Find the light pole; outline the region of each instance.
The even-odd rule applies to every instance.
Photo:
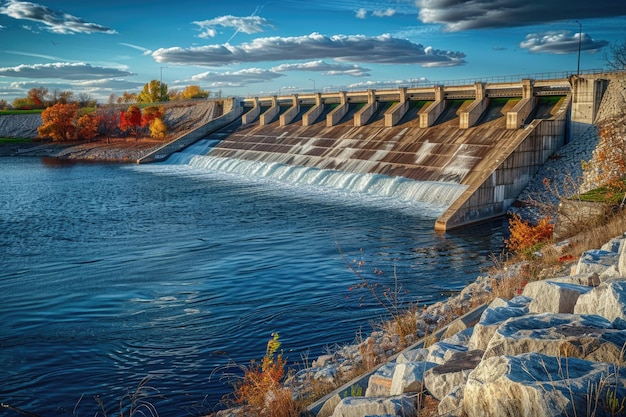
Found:
[[[315,81],[314,79],[308,79],[313,82],[313,92],[315,95],[316,90]]]
[[[169,68],[166,66],[164,67],[160,67],[160,82],[159,86],[160,92],[160,101],[163,101],[163,90],[162,77],[163,71],[161,71],[165,68]]]
[[[582,24],[578,21],[575,22],[579,24],[579,30],[578,49],[578,58],[577,75],[581,74],[580,73],[580,59],[581,49],[582,29]]]

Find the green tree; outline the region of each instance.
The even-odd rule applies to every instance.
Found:
[[[164,101],[168,101],[168,90],[167,85],[163,83],[158,80],[152,80],[145,84],[141,92],[137,96],[137,103],[152,103]]]

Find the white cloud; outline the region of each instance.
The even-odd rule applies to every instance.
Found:
[[[42,79],[51,78],[69,80],[91,80],[112,78],[133,75],[133,73],[115,68],[95,67],[85,63],[65,63],[59,62],[57,63],[26,65],[20,65],[13,67],[8,67],[0,68],[0,76],[37,79]]]
[[[377,17],[390,17],[396,14],[396,10],[391,8],[388,8],[384,10],[374,10],[372,14]]]
[[[595,41],[587,34],[583,33],[580,38],[578,32],[574,33],[567,31],[552,31],[543,33],[533,33],[526,36],[526,40],[520,43],[520,47],[534,53],[541,53],[562,54],[577,53],[579,49],[579,38],[580,40],[580,50],[590,52],[597,52],[604,47],[608,45],[608,42],[603,40]]]
[[[602,0],[601,4],[583,0],[559,0],[541,1],[519,0],[473,0],[469,1],[441,0],[415,0],[415,5],[420,8],[419,19],[425,23],[439,23],[444,25],[444,29],[450,31],[458,31],[472,29],[519,26],[523,26],[563,20],[573,20],[587,18],[626,16],[626,2],[622,0]]]
[[[367,16],[367,10],[363,8],[361,8],[357,10],[355,16],[360,19],[365,19]]]
[[[191,77],[193,82],[206,82],[212,87],[240,87],[249,84],[266,82],[284,76],[283,74],[269,70],[254,68],[250,68],[237,71],[215,72],[209,71],[198,74]]]
[[[16,19],[34,21],[45,25],[49,31],[60,34],[89,33],[98,33],[115,34],[117,32],[105,26],[94,23],[87,22],[82,19],[66,13],[48,8],[48,7],[34,3],[16,0],[8,0],[4,5],[0,7],[0,13]]]
[[[265,28],[271,28],[272,26],[267,19],[257,16],[240,17],[229,15],[208,20],[191,22],[201,27],[202,31],[200,35],[197,35],[201,38],[206,38],[215,37],[217,33],[216,27],[233,28],[238,32],[242,32],[248,34],[263,32]]]
[[[234,46],[229,44],[200,46],[188,48],[177,47],[157,49],[152,55],[157,62],[187,65],[214,66],[221,66],[238,63],[266,62],[281,61],[287,58],[294,60],[315,59],[334,59],[341,62],[360,62],[384,64],[414,64],[433,67],[464,65],[465,53],[459,52],[438,50],[403,39],[397,39],[388,34],[372,37],[361,35],[341,35],[327,36],[317,33],[313,33],[307,36],[258,38],[249,43]]]
[[[312,61],[300,63],[282,64],[272,68],[272,71],[278,72],[297,71],[303,71],[320,72],[324,75],[349,75],[355,77],[361,77],[370,76],[369,69],[361,67],[357,65],[353,65],[338,63],[328,63],[322,60],[315,60],[317,61]]]

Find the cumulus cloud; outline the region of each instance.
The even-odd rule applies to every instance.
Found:
[[[390,17],[396,14],[396,10],[391,8],[388,8],[384,10],[376,10],[372,12],[373,15],[377,17]]]
[[[115,34],[117,32],[105,26],[94,23],[87,22],[82,19],[60,11],[54,10],[42,5],[30,2],[15,0],[9,0],[2,6],[0,6],[0,13],[16,19],[33,21],[44,25],[50,31],[57,34],[92,33],[98,33]]]
[[[367,16],[367,10],[363,8],[361,8],[356,11],[356,17],[360,19],[365,19]]]
[[[534,53],[566,54],[578,52],[580,38],[580,50],[587,51],[592,53],[597,52],[604,47],[608,45],[607,41],[601,40],[595,41],[587,34],[583,33],[579,38],[579,32],[573,33],[566,31],[553,31],[542,33],[534,33],[527,35],[525,41],[520,43],[520,47]]]
[[[12,67],[8,67],[0,68],[0,76],[39,79],[54,78],[68,80],[88,80],[103,79],[135,75],[130,72],[114,68],[95,67],[85,63],[51,63],[47,64],[23,65]]]
[[[198,74],[191,77],[194,82],[208,82],[211,87],[240,87],[249,84],[267,82],[285,75],[271,70],[255,68],[250,68],[237,71],[215,72],[209,71]]]
[[[587,0],[560,0],[540,1],[518,0],[467,0],[463,1],[449,0],[415,0],[415,4],[419,9],[419,19],[425,23],[436,23],[443,24],[446,31],[458,31],[472,29],[519,26],[523,26],[561,20],[572,20],[586,18],[613,17],[626,15],[626,2],[622,0],[603,0],[601,5]]]
[[[216,36],[217,32],[216,27],[233,28],[238,32],[242,32],[248,34],[263,32],[265,27],[269,28],[273,27],[267,19],[257,16],[240,17],[229,15],[208,20],[191,22],[201,27],[202,31],[200,35],[197,35],[201,38],[207,38]]]
[[[322,60],[315,60],[317,61],[312,61],[301,63],[282,64],[272,68],[272,71],[278,72],[295,71],[305,71],[320,72],[324,75],[349,75],[355,77],[363,77],[370,76],[370,69],[361,67],[357,65],[353,65],[337,63],[328,63]]]
[[[461,52],[445,51],[423,46],[404,39],[397,39],[388,34],[372,37],[357,35],[350,36],[342,35],[327,36],[317,33],[313,33],[307,36],[258,38],[251,42],[235,46],[229,44],[204,46],[187,48],[177,47],[157,49],[152,55],[156,62],[188,65],[213,66],[221,66],[238,63],[283,61],[286,57],[293,60],[318,59],[334,59],[341,62],[362,62],[382,64],[414,64],[431,67],[461,65],[465,63],[465,54]]]

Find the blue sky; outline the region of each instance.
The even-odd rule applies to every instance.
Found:
[[[397,85],[432,84],[440,81],[554,72],[576,72],[580,32],[582,26],[580,69],[605,68],[609,46],[626,41],[626,0],[380,0],[268,0],[261,2],[246,0],[168,0],[110,0],[102,2],[70,0],[36,1],[0,0],[0,100],[12,101],[15,97],[25,97],[29,89],[42,86],[52,90],[84,93],[104,103],[110,94],[121,95],[124,91],[137,92],[151,79],[161,79],[172,90],[181,90],[190,85],[197,85],[213,94],[248,96],[318,91],[393,88]]]

